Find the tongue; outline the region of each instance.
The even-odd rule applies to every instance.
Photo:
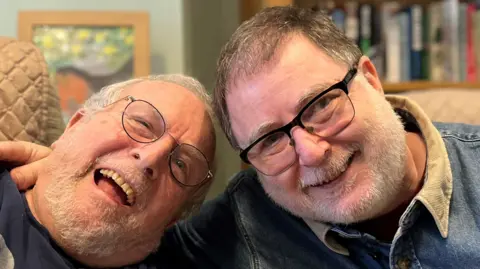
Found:
[[[113,180],[109,178],[101,177],[98,181],[97,186],[102,190],[109,196],[120,204],[127,205],[127,198],[125,193],[122,189],[122,188],[117,185]]]

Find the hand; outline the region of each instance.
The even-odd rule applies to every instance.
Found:
[[[4,142],[0,142],[0,160],[3,161],[9,162],[16,165],[23,165],[13,169],[10,173],[12,178],[15,182],[20,190],[25,190],[35,184],[38,177],[38,172],[45,160],[44,158],[50,154],[51,150],[50,148],[29,142],[19,141],[6,141]]]

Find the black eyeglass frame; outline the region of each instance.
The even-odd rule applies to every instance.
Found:
[[[154,143],[159,139],[167,132],[167,126],[165,120],[163,116],[154,105],[147,101],[141,99],[137,99],[129,95],[109,104],[103,107],[105,108],[121,101],[127,101],[129,102],[125,107],[122,113],[122,126],[125,132],[133,141],[144,144]],[[204,153],[201,150],[194,146],[186,143],[180,143],[171,135],[170,135],[175,141],[177,145],[173,148],[169,154],[169,158],[168,159],[170,172],[173,178],[179,185],[187,187],[194,187],[199,186],[203,184],[209,180],[213,178],[213,172],[211,171],[210,164]],[[162,120],[164,128],[163,133],[154,139],[150,141],[140,141],[132,137],[127,130],[124,122],[125,112],[130,105],[135,102],[143,102],[151,106],[160,116]],[[177,149],[181,145],[192,147],[198,151],[206,161],[208,171],[204,179],[193,185],[184,183],[177,179],[173,172],[171,165],[171,158]]]
[[[248,151],[265,138],[275,133],[279,132],[283,132],[287,134],[291,141],[293,141],[290,132],[292,128],[296,126],[300,126],[301,128],[306,129],[306,126],[302,123],[301,118],[304,112],[314,103],[320,98],[329,92],[333,90],[338,89],[342,90],[347,96],[350,99],[348,96],[349,93],[348,85],[355,76],[357,72],[357,68],[351,68],[347,73],[343,79],[320,93],[311,100],[304,106],[293,120],[287,124],[281,127],[271,131],[261,136],[257,139],[251,144],[240,152],[240,156],[243,161],[248,164],[252,164],[248,159]],[[355,116],[355,109],[352,102],[353,114],[351,121],[344,127],[348,126]]]

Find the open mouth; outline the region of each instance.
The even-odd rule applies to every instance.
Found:
[[[135,194],[133,190],[129,184],[125,182],[123,178],[116,172],[110,169],[96,169],[94,175],[95,184],[103,191],[114,200],[120,204],[128,206],[134,205],[135,201]]]
[[[347,161],[345,168],[342,172],[342,173],[350,166],[353,161],[354,158],[357,154],[357,152],[354,152]]]

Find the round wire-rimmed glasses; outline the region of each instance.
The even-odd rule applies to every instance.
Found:
[[[131,96],[127,96],[106,106],[107,107],[121,101],[126,101],[130,102],[126,106],[122,114],[122,125],[125,132],[131,139],[137,142],[146,144],[153,143],[162,137],[167,131],[165,120],[161,113],[150,103],[144,100],[136,99]],[[199,149],[192,145],[185,143],[177,143],[176,147],[169,153],[169,166],[171,174],[175,181],[181,185],[191,187],[200,185],[213,177],[208,160],[204,154]],[[177,141],[170,133],[169,135]]]
[[[346,75],[343,80],[333,85],[316,96],[305,105],[291,122],[279,128],[262,135],[247,147],[240,152],[240,157],[245,163],[250,164],[254,167],[261,173],[268,176],[274,176],[282,173],[292,166],[297,158],[297,154],[294,148],[295,142],[290,134],[293,127],[298,126],[305,129],[310,133],[325,138],[332,136],[339,133],[349,125],[355,116],[355,109],[348,95],[348,85],[356,74],[357,70],[353,67]]]

